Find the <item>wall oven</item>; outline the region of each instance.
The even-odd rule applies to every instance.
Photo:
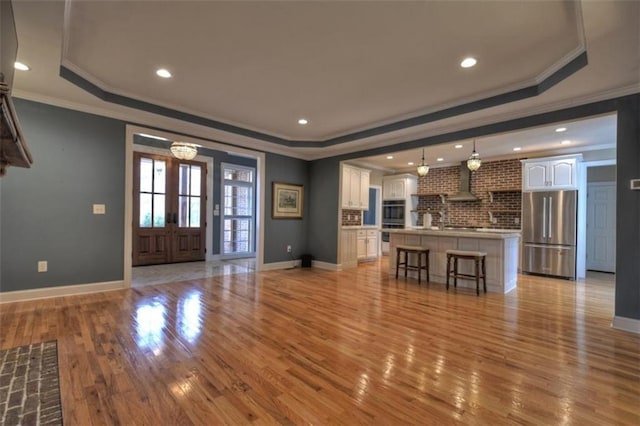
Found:
[[[403,229],[405,226],[405,219],[406,205],[404,200],[383,200],[382,223],[383,232],[381,232],[382,250],[382,254],[388,254],[389,246],[389,233],[384,231],[384,229]]]
[[[405,200],[384,200],[383,203],[383,211],[382,218],[383,228],[385,223],[392,224],[399,223],[404,224],[405,220]]]

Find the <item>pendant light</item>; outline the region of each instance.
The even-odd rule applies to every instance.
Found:
[[[481,160],[479,155],[476,151],[475,140],[474,138],[473,147],[473,151],[471,155],[467,161],[467,166],[469,170],[473,172],[478,170],[480,168],[482,160]]]
[[[196,157],[197,153],[197,149],[198,145],[190,143],[175,141],[177,142],[173,142],[170,148],[171,153],[177,158],[183,160],[191,160]]]
[[[427,175],[429,171],[429,165],[425,163],[424,152],[424,147],[422,150],[422,160],[421,164],[417,167],[417,172],[420,177],[423,177]]]

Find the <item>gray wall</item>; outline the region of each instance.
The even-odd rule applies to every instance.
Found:
[[[337,244],[339,200],[339,184],[340,166],[339,159],[333,158],[312,161],[310,168],[310,176],[311,186],[313,190],[310,198],[312,211],[310,223],[308,240],[315,260],[331,263],[337,263]]]
[[[589,167],[587,169],[587,182],[616,182],[616,165],[611,165],[607,166]]]
[[[1,260],[2,291],[7,291],[119,280],[123,279],[123,259],[125,140],[125,125],[115,120],[16,99],[15,106],[28,145],[35,161],[30,169],[10,168],[2,183],[0,226],[2,230],[0,243],[3,256]],[[106,215],[92,215],[93,203],[106,204]],[[48,260],[48,273],[37,273],[38,260]]]
[[[617,159],[616,242],[616,288],[615,315],[628,318],[640,319],[640,191],[630,189],[629,184],[630,179],[640,179],[640,94],[632,97],[625,98],[617,103],[618,110],[617,131]]]
[[[299,258],[301,254],[306,254],[311,249],[310,255],[316,252],[314,247],[308,247],[307,241],[308,225],[315,212],[310,208],[314,185],[309,182],[309,162],[279,155],[267,153],[265,174],[266,186],[265,196],[264,263],[270,263],[290,260]],[[303,219],[273,219],[271,214],[273,202],[272,189],[273,182],[303,185],[304,194]],[[287,244],[292,246],[292,253],[287,253],[286,248]]]

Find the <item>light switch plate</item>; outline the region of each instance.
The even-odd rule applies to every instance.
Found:
[[[640,190],[640,179],[631,179],[630,182],[630,189],[635,190]]]
[[[105,214],[106,212],[106,208],[105,204],[93,204],[93,214]]]

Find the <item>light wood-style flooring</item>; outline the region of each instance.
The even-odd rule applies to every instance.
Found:
[[[611,281],[594,278],[582,283],[521,275],[517,290],[506,295],[488,294],[477,297],[472,289],[445,290],[442,284],[421,285],[388,276],[386,259],[343,272],[300,269],[231,275],[96,294],[0,305],[0,349],[58,338],[63,416],[66,425],[312,424],[375,425],[435,424],[640,425],[640,336],[611,328],[615,290]]]

